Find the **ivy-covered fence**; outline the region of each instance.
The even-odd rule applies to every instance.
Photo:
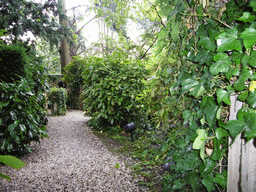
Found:
[[[249,191],[256,191],[256,154],[255,139],[253,139],[248,142],[245,141],[242,134],[239,134],[234,142],[230,137],[229,141],[230,147],[229,145],[228,160],[228,181],[227,190],[228,192]],[[232,95],[231,98],[230,114],[229,119],[234,121],[237,117],[237,112],[242,108],[244,103],[238,100],[236,95]]]
[[[256,52],[255,48],[256,40],[256,1],[231,0],[227,2],[206,0],[200,1],[188,0],[174,1],[157,0],[154,5],[159,9],[159,15],[167,21],[159,33],[155,48],[156,58],[165,56],[169,59],[161,59],[154,63],[152,69],[156,69],[152,74],[152,79],[148,84],[149,89],[144,96],[151,103],[151,114],[157,125],[168,125],[164,128],[169,129],[172,134],[166,136],[166,143],[162,145],[163,157],[169,156],[177,163],[171,166],[172,173],[164,175],[163,188],[167,191],[227,191],[228,177],[228,171],[227,167],[230,159],[228,159],[229,137],[233,143],[242,135],[243,142],[249,145],[256,136],[256,91]],[[236,95],[239,101],[244,103],[243,107],[237,112],[236,119],[229,119],[231,100],[231,95]],[[242,187],[243,178],[247,177],[240,166],[234,171],[239,173],[238,183],[231,182],[238,192]],[[180,127],[171,127],[178,122]],[[240,158],[246,158],[246,152]],[[238,151],[235,155],[239,157]]]

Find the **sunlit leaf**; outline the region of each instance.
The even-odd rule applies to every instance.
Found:
[[[19,169],[26,165],[24,162],[17,158],[13,156],[9,155],[0,155],[0,162],[1,162],[15,169]]]
[[[255,16],[253,14],[252,16],[250,12],[244,12],[242,17],[238,18],[239,21],[243,21],[244,23],[249,22],[251,22],[255,20]]]
[[[225,51],[229,51],[233,50],[240,51],[242,50],[242,43],[240,39],[238,39],[238,35],[237,37],[238,32],[237,28],[236,28],[228,30],[228,33],[225,32],[221,34],[216,38],[217,44],[217,50],[218,52]]]
[[[240,36],[241,39],[242,37],[244,44],[245,48],[248,49],[252,47],[256,42],[256,29],[252,26],[250,27],[245,29]]]

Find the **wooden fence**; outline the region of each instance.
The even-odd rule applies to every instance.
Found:
[[[256,192],[256,149],[254,143],[254,139],[250,140],[249,142],[245,143],[245,141],[240,134],[229,148],[228,159],[228,183],[227,192]],[[243,103],[237,100],[237,96],[231,96],[231,100],[232,104],[230,108],[230,115],[229,119],[231,120],[236,119],[237,112],[243,107]],[[231,144],[232,140],[229,137],[229,143]]]

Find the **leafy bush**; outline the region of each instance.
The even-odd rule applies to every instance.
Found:
[[[57,88],[55,87],[51,89],[49,94],[48,97],[49,100],[52,105],[52,115],[65,115],[66,113],[66,102],[67,98],[66,91],[64,88]],[[56,103],[56,107],[55,105]]]
[[[26,53],[26,49],[22,47],[14,45],[6,45],[2,44],[1,46],[0,44],[0,64],[1,62],[0,69],[0,80],[7,82],[12,82],[16,80],[20,79],[19,75],[26,78],[28,72],[27,70],[29,63],[29,58]]]
[[[89,60],[88,58],[84,58],[77,56],[78,57],[73,57],[73,59],[71,63],[65,67],[64,71],[63,80],[64,82],[68,84],[68,92],[67,105],[72,107],[73,108],[77,108],[82,109],[82,101],[80,101],[80,91],[83,84],[83,78],[82,74],[86,64],[87,62],[88,64]]]
[[[9,153],[13,150],[22,150],[26,149],[30,151],[29,145],[31,141],[36,141],[38,142],[40,138],[47,137],[46,131],[46,126],[47,120],[45,110],[38,104],[42,103],[43,93],[39,93],[35,95],[30,88],[26,80],[23,77],[21,80],[13,83],[9,83],[1,82],[0,85],[0,147],[2,153]]]
[[[136,100],[137,94],[141,92],[143,88],[142,80],[147,76],[147,72],[141,62],[129,60],[120,53],[117,52],[104,58],[91,57],[83,72],[84,84],[83,88],[84,108],[86,115],[92,116],[91,123],[97,123],[93,126],[100,126],[101,124],[104,130],[108,125],[112,127],[112,132],[114,127],[121,127],[128,122],[135,121],[141,118],[142,112]]]

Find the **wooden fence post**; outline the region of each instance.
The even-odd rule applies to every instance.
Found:
[[[256,149],[253,143],[254,139],[253,139],[246,143],[244,139],[241,139],[242,135],[240,134],[229,148],[228,157],[228,181],[227,192],[256,192]],[[236,119],[237,112],[243,107],[243,103],[237,100],[237,95],[233,95],[231,98],[230,116],[229,119],[232,120]],[[229,145],[233,141],[229,138]]]

